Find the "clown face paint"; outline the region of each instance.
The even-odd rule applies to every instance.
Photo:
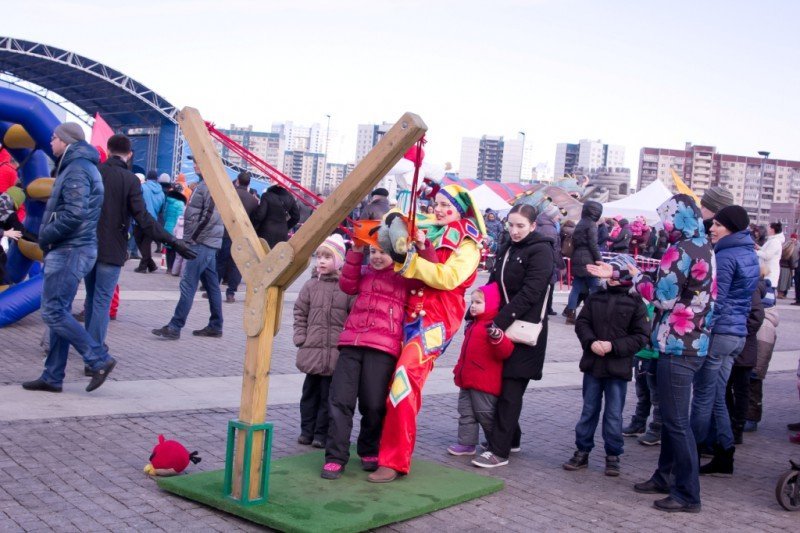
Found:
[[[434,214],[438,225],[446,225],[450,223],[455,222],[461,219],[461,215],[459,213],[449,200],[443,194],[437,194],[435,198],[434,209]]]

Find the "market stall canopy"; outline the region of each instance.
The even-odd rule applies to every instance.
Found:
[[[470,191],[470,193],[482,212],[488,209],[498,212],[504,212],[511,209],[511,205],[503,198],[496,193],[489,187],[485,184],[483,184]]]
[[[632,220],[637,216],[644,216],[649,224],[655,224],[660,220],[656,210],[663,202],[674,195],[660,180],[656,179],[653,183],[647,186],[636,193],[625,198],[603,204],[603,217],[613,217],[618,215]]]

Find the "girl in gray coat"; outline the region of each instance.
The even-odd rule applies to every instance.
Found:
[[[353,298],[342,291],[339,286],[339,275],[345,258],[345,245],[341,235],[335,234],[326,239],[316,251],[317,276],[310,279],[303,285],[294,306],[294,343],[298,348],[296,365],[299,370],[307,374],[303,386],[300,404],[301,418],[301,433],[297,443],[325,449],[328,427],[328,399],[331,380],[338,357],[337,345],[351,306]]]

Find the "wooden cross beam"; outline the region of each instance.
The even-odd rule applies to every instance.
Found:
[[[427,128],[421,118],[411,113],[405,113],[348,176],[316,210],[289,241],[278,243],[272,250],[256,235],[216,150],[202,118],[196,109],[186,107],[178,115],[178,121],[232,241],[231,253],[247,285],[244,313],[244,330],[247,337],[239,421],[251,424],[263,423],[266,418],[268,385],[273,341],[280,324],[283,292],[307,267],[310,256],[319,246],[402,157],[424,134]],[[245,462],[244,438],[236,441],[233,492],[234,499],[241,499],[241,481],[245,464],[249,465],[251,500],[259,496],[264,433],[255,433],[250,460]]]

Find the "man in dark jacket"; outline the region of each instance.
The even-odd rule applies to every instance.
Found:
[[[119,279],[121,269],[127,258],[128,230],[132,217],[136,222],[139,233],[149,239],[165,243],[185,258],[191,259],[196,255],[181,241],[177,240],[155,221],[146,208],[139,179],[128,168],[127,163],[132,155],[130,139],[124,135],[119,134],[111,136],[106,144],[110,159],[98,166],[104,186],[103,204],[97,227],[98,252],[95,265],[85,278],[86,295],[85,322],[87,331],[100,345],[104,344],[109,321],[109,311],[113,294]]]
[[[389,194],[388,190],[384,188],[377,188],[372,192],[370,200],[366,207],[362,211],[360,217],[361,220],[381,220],[384,216],[390,210],[390,206],[388,198]]]
[[[494,241],[495,245],[499,244],[501,236],[504,230],[504,225],[497,217],[496,213],[491,209],[487,209],[485,213],[484,220],[487,232],[487,233]]]
[[[42,318],[50,332],[49,350],[40,378],[22,384],[25,390],[61,392],[70,344],[82,357],[92,379],[86,389],[89,393],[101,386],[116,364],[116,360],[72,317],[71,308],[80,280],[93,268],[97,255],[97,225],[103,202],[103,183],[97,168],[99,157],[97,150],[85,141],[84,132],[78,124],[69,122],[57,126],[51,141],[52,153],[59,158],[56,168],[56,178],[50,198],[47,203],[39,234],[39,244],[45,254],[41,312]]]
[[[192,195],[184,213],[184,239],[196,255],[194,259],[188,260],[179,286],[180,298],[170,322],[161,328],[152,330],[153,334],[169,340],[176,340],[180,338],[180,332],[187,320],[199,284],[201,280],[208,295],[210,310],[210,318],[207,327],[192,332],[194,336],[218,338],[222,336],[223,320],[218,276],[216,268],[216,254],[222,243],[224,225],[207,186],[202,179],[199,168],[195,162],[194,169],[200,180]]]
[[[556,205],[551,203],[543,211],[536,219],[536,232],[553,240],[554,263],[553,272],[550,281],[550,290],[547,304],[548,306],[548,314],[552,316],[558,314],[552,309],[553,295],[558,278],[559,272],[566,268],[565,262],[561,252],[561,244],[560,231],[558,227],[558,221],[561,215],[560,211]]]
[[[585,290],[593,293],[598,282],[596,277],[590,275],[585,267],[602,259],[598,249],[598,231],[597,224],[602,214],[602,204],[594,201],[587,201],[582,208],[581,219],[573,232],[573,253],[571,259],[572,288],[570,293],[566,310],[567,324],[575,324],[575,312],[580,294]]]
[[[273,185],[262,194],[259,206],[254,212],[251,220],[258,236],[266,240],[271,249],[279,242],[287,242],[289,230],[295,226],[299,219],[299,209],[295,200],[287,190],[279,185]]]
[[[759,277],[759,263],[748,228],[749,218],[744,208],[735,205],[723,208],[714,217],[710,233],[715,252],[717,296],[710,328],[712,334],[707,354],[694,380],[691,416],[691,426],[697,443],[705,442],[711,428],[712,416],[716,430],[717,443],[712,462],[699,468],[701,474],[716,473],[733,474],[734,441],[729,416],[725,402],[725,393],[735,358],[743,349],[747,335],[747,318],[750,311],[752,294],[756,289]],[[680,325],[681,318],[674,323]],[[677,306],[673,312],[680,312]]]
[[[231,248],[232,242],[226,229],[223,234],[222,246],[217,254],[217,268],[220,281],[227,280],[228,285],[226,291],[226,303],[235,303],[235,293],[236,293],[242,277],[238,268],[231,256]],[[235,189],[245,211],[250,219],[258,206],[258,201],[253,195],[248,192],[249,185],[251,180],[249,172],[243,171],[238,174],[237,178],[234,182]]]

